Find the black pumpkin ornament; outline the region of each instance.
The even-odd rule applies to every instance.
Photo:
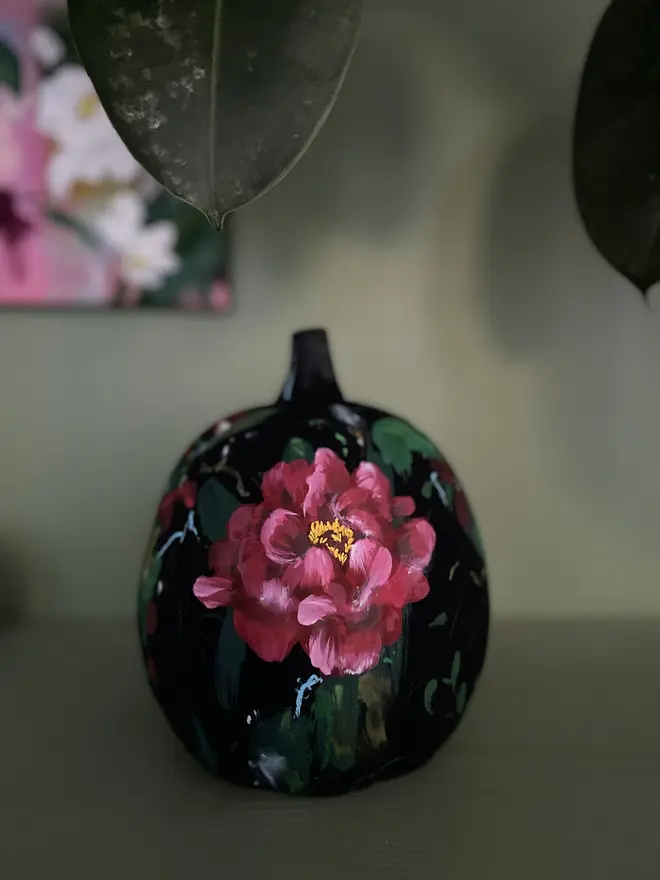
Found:
[[[344,402],[335,379],[324,330],[310,330],[294,334],[292,367],[277,404],[247,411],[217,422],[191,445],[175,468],[159,508],[145,558],[139,591],[139,630],[150,686],[177,736],[206,769],[237,783],[291,793],[326,795],[347,792],[408,771],[427,761],[459,724],[483,666],[487,642],[489,610],[486,574],[479,535],[462,487],[435,445],[407,422],[371,407]]]

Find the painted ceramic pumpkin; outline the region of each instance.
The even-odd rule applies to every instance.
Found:
[[[150,686],[175,732],[188,749],[207,769],[238,783],[292,793],[335,794],[359,788],[379,779],[398,775],[424,763],[454,730],[464,713],[485,659],[489,611],[486,575],[480,538],[463,489],[435,445],[407,422],[370,407],[344,402],[335,379],[323,330],[295,334],[291,371],[278,404],[247,411],[219,421],[193,443],[176,467],[158,510],[146,555],[139,592],[139,629]]]

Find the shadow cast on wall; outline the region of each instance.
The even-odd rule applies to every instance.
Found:
[[[277,276],[286,277],[314,258],[316,249],[340,233],[343,239],[378,242],[397,237],[414,218],[420,188],[416,160],[421,141],[420,123],[423,113],[411,51],[400,48],[390,15],[384,22],[378,19],[378,10],[366,14],[361,38],[343,87],[335,105],[313,144],[286,178],[256,203],[254,210],[247,209],[251,224],[260,232],[258,246],[261,258]],[[410,22],[410,15],[398,15],[405,21]]]
[[[611,269],[595,250],[581,224],[572,189],[571,164],[572,90],[534,119],[508,149],[494,175],[482,248],[480,301],[491,341],[508,362],[526,366],[538,387],[539,430],[551,473],[558,475],[568,496],[578,503],[596,506],[627,534],[647,533],[660,502],[660,473],[656,465],[660,436],[660,332],[649,306],[628,281]]]

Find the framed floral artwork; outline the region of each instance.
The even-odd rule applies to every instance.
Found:
[[[165,191],[134,159],[111,125],[73,48],[63,1],[41,3],[36,0],[4,0],[0,9],[0,308],[155,308],[226,312],[232,308],[232,295],[228,277],[230,225],[221,233],[216,232],[201,213]]]

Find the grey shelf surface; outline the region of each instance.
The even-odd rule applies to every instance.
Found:
[[[495,624],[485,673],[460,730],[429,765],[408,776],[345,797],[321,800],[299,799],[242,789],[219,782],[200,770],[176,742],[147,689],[132,624],[69,624],[33,626],[0,632],[0,873],[4,880],[130,878],[245,877],[362,880],[369,878],[448,878],[452,880],[556,880],[560,878],[660,878],[660,622],[509,622]]]

